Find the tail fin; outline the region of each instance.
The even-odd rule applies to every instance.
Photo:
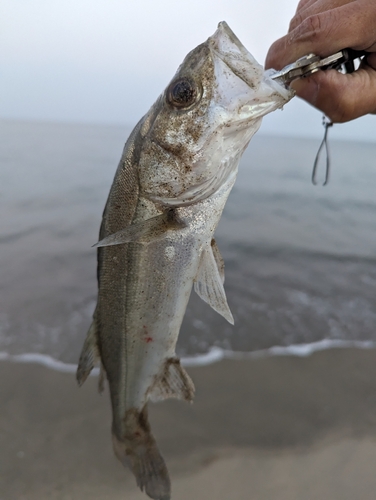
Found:
[[[163,458],[158,449],[154,438],[151,433],[150,426],[148,422],[146,405],[140,413],[135,409],[128,410],[124,419],[125,427],[125,434],[124,439],[118,439],[114,428],[112,433],[114,452],[117,457],[123,465],[129,467],[136,478],[137,484],[148,496],[155,500],[170,500],[170,492],[171,488],[169,474]]]

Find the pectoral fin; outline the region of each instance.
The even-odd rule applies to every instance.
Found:
[[[149,398],[154,402],[160,401],[169,398],[175,398],[185,400],[190,402],[193,400],[195,388],[192,381],[187,373],[180,364],[180,360],[177,358],[171,358],[166,360],[162,373],[157,378],[149,393]]]
[[[164,236],[167,230],[174,230],[183,228],[185,226],[181,221],[177,220],[173,210],[168,210],[168,211],[158,216],[131,225],[126,228],[106,237],[94,245],[92,247],[102,247],[122,244],[130,242],[149,243]]]
[[[223,263],[223,261],[214,242],[217,255],[217,261],[213,249],[213,245],[204,249],[202,253],[199,267],[194,286],[196,293],[217,312],[223,316],[229,323],[234,324],[234,320],[228,305],[223,285],[224,277],[224,272],[219,269],[218,261]]]
[[[224,284],[225,278],[225,274],[224,270],[225,268],[224,261],[221,255],[214,237],[211,241],[211,246],[215,260],[216,261],[220,277],[221,277],[222,284]]]
[[[97,330],[96,321],[95,318],[89,329],[82,349],[80,357],[76,374],[77,381],[80,387],[84,383],[96,363],[99,359],[99,355],[97,343]]]

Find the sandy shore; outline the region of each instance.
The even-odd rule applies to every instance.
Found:
[[[348,350],[321,351],[308,358],[279,357],[249,361],[226,361],[205,367],[188,369],[196,385],[196,398],[193,405],[171,401],[152,406],[150,412],[152,428],[171,473],[174,500],[374,500],[376,496],[376,351]],[[112,453],[110,435],[110,415],[108,392],[99,397],[96,388],[97,379],[91,378],[81,390],[77,388],[73,375],[58,373],[39,366],[1,362],[0,367],[0,500],[82,500],[117,499],[138,500],[148,498],[137,490],[133,476],[122,468]]]

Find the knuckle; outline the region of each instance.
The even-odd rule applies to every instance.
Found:
[[[294,43],[296,41],[304,41],[309,40],[312,44],[322,34],[323,26],[323,21],[321,15],[315,14],[304,18],[301,23],[291,32],[291,37],[290,43]]]
[[[290,33],[292,31],[302,23],[303,19],[301,14],[296,14],[291,20],[289,26],[288,32]]]
[[[316,14],[315,14],[306,18],[302,23],[302,27],[305,33],[311,33],[314,35],[319,34],[322,30],[322,19],[320,15]]]

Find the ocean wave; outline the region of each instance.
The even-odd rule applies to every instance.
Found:
[[[251,256],[272,259],[286,258],[291,261],[298,259],[303,259],[307,262],[314,260],[327,262],[354,263],[376,265],[376,258],[374,252],[367,250],[363,252],[359,251],[359,253],[351,252],[346,252],[343,246],[336,251],[332,250],[310,249],[303,246],[296,245],[291,244],[290,246],[282,244],[275,245],[274,243],[268,244],[253,244],[238,240],[231,242],[227,242],[227,247],[229,252],[236,252],[236,259],[233,259],[235,264],[239,262],[239,256],[244,254],[248,258]]]
[[[274,346],[267,349],[249,352],[232,351],[223,349],[218,347],[212,347],[207,353],[189,357],[184,357],[181,359],[182,365],[187,367],[204,366],[226,359],[241,360],[278,356],[290,356],[307,357],[318,351],[322,351],[332,349],[344,349],[348,348],[365,349],[372,349],[376,348],[376,342],[370,341],[355,341],[324,339],[316,342],[303,344],[295,344],[288,346]],[[27,353],[14,355],[4,352],[0,352],[0,361],[6,361],[18,363],[24,363],[39,364],[51,369],[61,372],[68,373],[75,373],[78,365],[61,362],[48,355],[36,353]],[[99,368],[97,367],[92,370],[91,376],[99,376]]]

